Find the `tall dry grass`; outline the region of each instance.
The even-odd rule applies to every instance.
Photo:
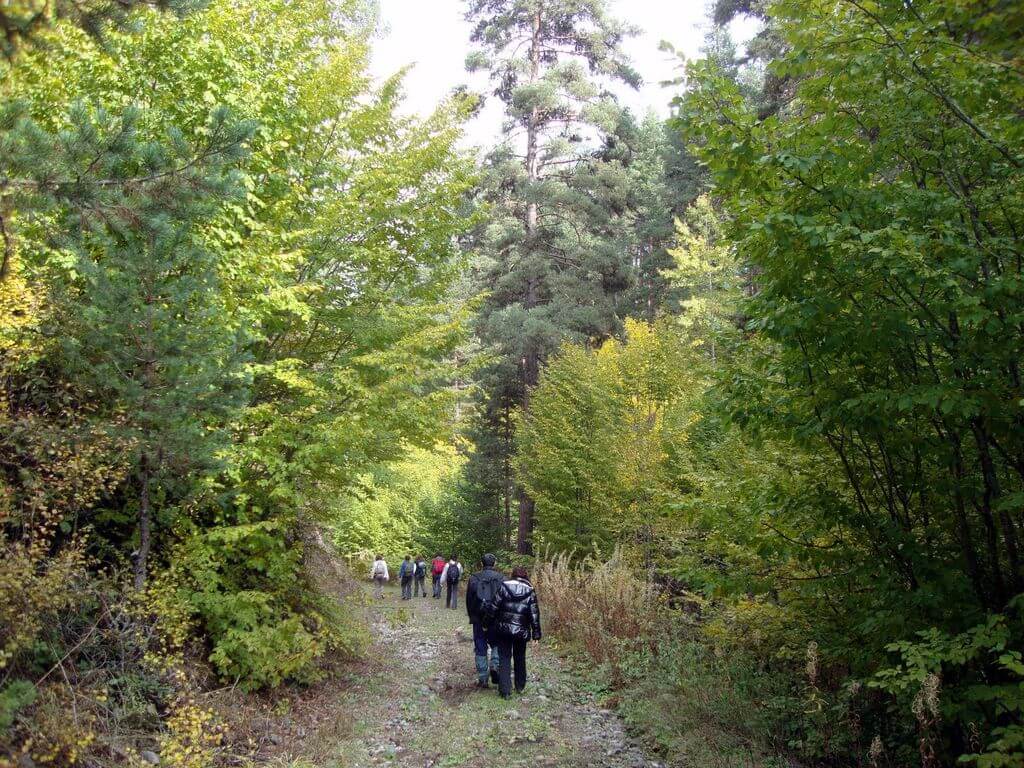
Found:
[[[546,554],[538,558],[534,568],[533,581],[541,603],[543,620],[546,630],[579,647],[597,663],[614,662],[626,646],[637,648],[655,644],[664,607],[658,588],[639,577],[637,569],[626,561],[619,551],[609,559],[602,561],[589,557],[577,562],[567,552],[551,557]]]

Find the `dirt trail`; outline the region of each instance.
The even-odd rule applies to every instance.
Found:
[[[494,690],[476,689],[471,634],[464,609],[446,610],[441,602],[428,597],[403,602],[394,588],[370,608],[375,641],[371,662],[352,676],[333,701],[320,703],[335,710],[291,754],[318,768],[369,768],[374,765],[410,768],[537,766],[628,768],[659,768],[660,763],[649,759],[627,738],[620,720],[613,712],[601,708],[560,659],[542,645],[531,644],[528,657],[529,681],[525,694],[503,702]]]

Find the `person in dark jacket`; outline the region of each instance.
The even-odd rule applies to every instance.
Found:
[[[413,597],[421,595],[425,598],[427,597],[425,586],[425,579],[427,566],[422,556],[420,555],[416,557],[414,564],[414,586]]]
[[[403,600],[408,600],[412,598],[412,588],[415,567],[410,555],[407,554],[404,559],[400,567],[399,575]]]
[[[512,664],[515,668],[515,690],[521,694],[527,683],[526,656],[526,645],[531,640],[540,640],[542,636],[539,607],[535,591],[528,579],[526,568],[517,567],[512,570],[512,579],[504,581],[487,613],[493,616],[489,628],[499,650],[499,692],[503,698],[509,698],[511,691]]]
[[[467,613],[473,630],[476,670],[478,674],[478,687],[488,688],[488,674],[492,683],[498,684],[499,653],[488,631],[489,617],[487,613],[504,581],[504,576],[495,569],[496,559],[493,554],[488,553],[481,558],[482,570],[471,576],[468,582],[465,598]]]

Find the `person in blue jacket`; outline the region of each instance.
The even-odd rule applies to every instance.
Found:
[[[415,566],[411,559],[411,556],[407,554],[404,559],[400,567],[399,576],[401,587],[403,600],[407,600],[412,599],[412,588],[415,571]]]

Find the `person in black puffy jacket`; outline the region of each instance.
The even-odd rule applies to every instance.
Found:
[[[526,645],[531,640],[540,640],[542,635],[539,606],[535,590],[529,582],[527,571],[522,567],[515,567],[512,572],[512,579],[504,581],[488,609],[490,615],[489,628],[491,635],[498,645],[499,655],[499,693],[504,698],[509,698],[511,691],[512,666],[514,661],[515,690],[521,694],[525,688],[527,679],[526,660]]]

